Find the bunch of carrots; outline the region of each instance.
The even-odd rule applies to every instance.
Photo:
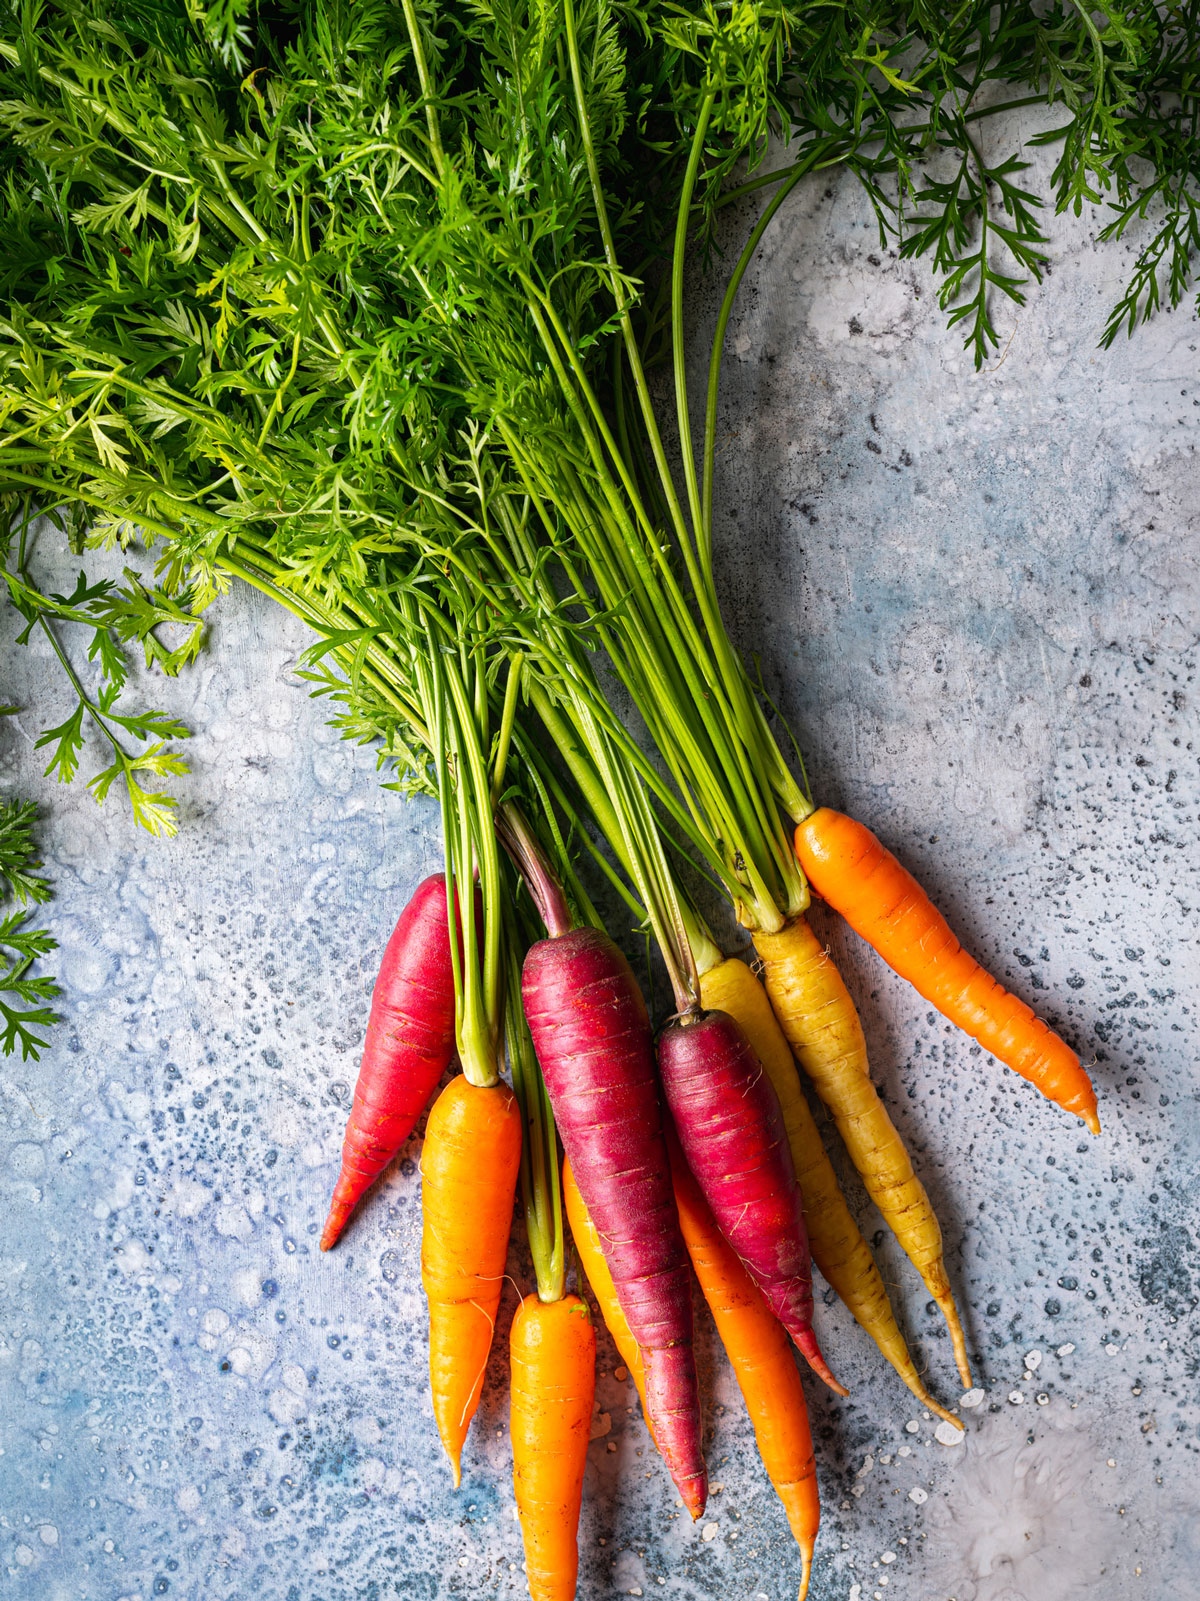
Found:
[[[385,950],[322,1247],[329,1249],[426,1111],[421,1272],[429,1304],[433,1409],[455,1480],[489,1359],[518,1190],[535,1274],[510,1333],[514,1481],[534,1601],[566,1601],[576,1590],[578,1521],[594,1385],[595,1335],[566,1240],[641,1391],[647,1424],[685,1506],[698,1517],[708,1494],[693,1342],[692,1274],[713,1314],[798,1545],[805,1594],[819,1521],[816,1472],[796,1349],[826,1386],[845,1393],[813,1330],[813,1261],[913,1395],[955,1425],[921,1380],[809,1107],[805,1080],[827,1110],[866,1189],[945,1318],[961,1383],[970,1384],[968,1353],[932,1205],[873,1082],[851,994],[804,916],[815,892],[952,1023],[1097,1133],[1096,1095],[1076,1054],[965,952],[919,885],[865,826],[815,801],[724,626],[713,564],[720,367],[735,296],[769,224],[806,174],[842,161],[876,172],[861,92],[842,121],[823,110],[782,165],[759,171],[805,92],[793,55],[814,25],[807,9],[776,0],[647,8],[596,0],[311,3],[211,33],[208,8],[162,5],[119,25],[99,0],[47,1],[0,20],[0,123],[12,136],[0,206],[0,499],[11,516],[3,575],[10,600],[52,644],[80,700],[77,714],[45,735],[61,778],[76,772],[87,721],[114,751],[95,793],[122,786],[147,827],[170,831],[172,797],[146,786],[181,770],[174,722],[122,712],[127,645],[172,674],[200,651],[202,611],[233,582],[251,585],[302,619],[316,637],[303,671],[348,738],[374,742],[400,787],[437,797],[446,868],[417,887]],[[685,354],[687,272],[725,203],[767,193],[719,299],[702,407],[692,405]],[[155,578],[47,594],[34,573],[37,513],[62,511],[80,541],[158,545]],[[588,895],[586,866],[654,940],[674,1006],[656,1032],[636,979]],[[754,942],[754,966],[721,947],[689,888],[699,881]],[[914,87],[875,66],[888,58],[868,18],[854,57],[882,107]],[[86,626],[101,687],[88,688],[59,636]],[[653,404],[655,363],[668,368],[672,436]],[[166,623],[190,630],[174,651],[155,632]]]
[[[826,1276],[914,1394],[946,1421],[963,1426],[926,1391],[907,1351],[873,1260],[844,1202],[801,1088],[797,1062],[832,1113],[864,1182],[947,1318],[962,1386],[971,1386],[965,1341],[942,1258],[941,1234],[922,1186],[870,1082],[859,1016],[834,964],[801,917],[779,935],[759,939],[766,988],[744,962],[726,958],[704,974],[703,1000],[672,1016],[656,1036],[630,964],[601,928],[576,924],[542,843],[514,805],[501,805],[494,822],[546,933],[513,935],[506,1026],[513,1089],[454,1075],[430,1108],[423,1151],[422,1279],[429,1304],[430,1378],[436,1422],[457,1486],[463,1447],[481,1392],[497,1316],[519,1173],[537,1289],[523,1298],[510,1333],[511,1431],[516,1496],[533,1601],[567,1601],[576,1593],[578,1525],[594,1395],[595,1337],[586,1300],[565,1290],[564,1207],[580,1269],[640,1394],[647,1424],[685,1507],[698,1519],[707,1494],[687,1270],[689,1259],[746,1401],[763,1463],[801,1551],[800,1598],[806,1596],[821,1511],[804,1391],[788,1338],[832,1391],[846,1395],[819,1349],[812,1325],[811,1247]],[[861,823],[824,808],[796,832],[796,849],[823,899],[950,1020],[1098,1133],[1095,1096],[1085,1071],[1066,1044],[965,952],[918,883]],[[366,1043],[322,1247],[332,1248],[365,1192],[407,1141],[455,1054],[455,977],[463,958],[459,899],[447,874],[420,884],[390,939],[373,993]]]

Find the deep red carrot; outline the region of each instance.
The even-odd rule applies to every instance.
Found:
[[[455,1045],[455,1001],[445,876],[436,873],[420,882],[388,941],[373,992],[362,1061],[344,1139],[341,1168],[320,1242],[322,1251],[333,1247],[358,1201],[406,1142],[451,1059]]]
[[[820,1514],[813,1447],[802,1381],[785,1332],[750,1279],[740,1258],[719,1229],[676,1140],[667,1133],[674,1188],[684,1238],[697,1277],[745,1400],[763,1463],[784,1507],[789,1524],[802,1552],[804,1567],[797,1601],[806,1601]]]
[[[496,832],[520,870],[550,936],[529,947],[521,975],[521,998],[558,1130],[584,1204],[598,1232],[622,1311],[643,1354],[646,1377],[646,1404],[660,1453],[688,1511],[698,1519],[709,1494],[700,1433],[700,1404],[692,1339],[692,1293],[667,1156],[649,1016],[630,965],[608,936],[595,928],[572,928],[565,896],[526,821],[508,804],[496,816]]]
[[[727,1013],[709,1010],[673,1020],[660,1034],[658,1052],[663,1089],[689,1166],[721,1228],[774,1313],[815,1372],[840,1395],[847,1393],[830,1371],[821,1354],[812,1325],[813,1305],[810,1258],[802,1205],[783,1117],[777,1096],[743,1031]]]
[[[647,1407],[659,1447],[686,1507],[698,1518],[707,1498],[707,1473],[703,1462],[687,1262],[673,1197],[654,1067],[653,1041],[644,1001],[626,959],[607,936],[593,928],[566,930],[531,947],[525,962],[522,987],[525,1011],[561,1137],[582,1198],[600,1236],[620,1304],[644,1358]]]

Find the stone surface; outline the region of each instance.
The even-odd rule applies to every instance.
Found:
[[[846,1403],[812,1393],[825,1512],[814,1598],[874,1601],[1180,1601],[1194,1593],[1197,1283],[1195,724],[1200,328],[1181,311],[1104,354],[1095,344],[1127,256],[1093,247],[1089,218],[1058,227],[1052,276],[1023,312],[1001,308],[1005,355],[979,376],[944,327],[925,268],[880,250],[867,207],[849,182],[803,188],[755,262],[730,337],[719,465],[722,583],[734,638],[760,655],[765,679],[804,748],[817,794],[862,816],[926,882],[973,948],[1095,1062],[1105,1135],[1097,1142],[952,1032],[829,918],[817,918],[860,1000],[877,1076],[937,1205],[977,1364],[964,1445],[948,1450],[838,1305],[818,1304],[821,1340],[854,1393]],[[455,1496],[440,1458],[425,1384],[416,1139],[334,1254],[316,1250],[379,952],[406,893],[440,859],[434,810],[379,789],[371,754],[340,744],[292,678],[303,633],[254,594],[221,605],[208,653],[192,673],[155,693],[195,728],[180,837],[162,844],[134,832],[123,810],[40,780],[32,715],[0,725],[3,788],[43,800],[67,1020],[42,1062],[0,1071],[0,1593],[43,1601],[336,1601],[525,1594],[510,1478],[502,1362],[495,1362]],[[581,1596],[788,1598],[799,1568],[729,1373],[700,1324],[714,1492],[704,1523],[690,1528],[645,1438],[634,1392],[605,1336],[583,1516]],[[931,1383],[950,1402],[958,1393],[940,1322],[857,1187],[850,1190]],[[5,699],[62,700],[46,651],[13,652],[5,618]],[[43,536],[41,570],[65,575],[71,563]]]

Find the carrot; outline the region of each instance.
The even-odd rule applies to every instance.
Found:
[[[800,1084],[795,1061],[760,981],[743,960],[727,957],[701,975],[701,997],[704,1007],[726,1011],[739,1023],[771,1081],[779,1099],[795,1167],[813,1259],[827,1281],[920,1403],[960,1429],[962,1421],[938,1404],[923,1385],[901,1334],[878,1268],[850,1212]]]
[[[633,1336],[617,1295],[611,1274],[603,1254],[602,1244],[581,1197],[568,1159],[564,1159],[562,1179],[563,1200],[581,1266],[597,1302],[602,1316],[622,1360],[634,1381],[648,1426],[653,1436],[645,1394],[645,1375],[641,1352]]]
[[[773,935],[756,934],[755,944],[764,964],[764,981],[771,1004],[786,1039],[834,1118],[848,1151],[870,1195],[921,1276],[928,1291],[943,1313],[950,1332],[958,1371],[965,1387],[971,1383],[965,1338],[945,1268],[940,1227],[902,1141],[869,1076],[865,1041],[855,1007],[837,970],[803,917],[794,918]]]
[[[821,1353],[812,1325],[813,1305],[810,1259],[801,1201],[778,1098],[744,1034],[726,1012],[707,1011],[676,1018],[662,1030],[657,1054],[664,1091],[686,1159],[721,1227],[768,1304],[790,1334],[814,1371],[841,1396],[847,1393],[831,1373]]]
[[[429,1304],[430,1373],[435,1419],[458,1487],[462,1446],[480,1396],[501,1292],[521,1150],[521,1116],[513,1093],[504,1083],[481,1089],[459,1074],[446,1086],[430,1111],[421,1163],[423,1214],[421,1261],[422,1280]]]
[[[707,1497],[707,1475],[703,1459],[687,1262],[671,1191],[648,1014],[627,960],[608,937],[594,928],[571,929],[553,907],[546,920],[552,936],[532,946],[525,959],[522,988],[526,1016],[562,1140],[580,1192],[601,1239],[618,1298],[644,1360],[646,1402],[658,1445],[686,1507],[698,1518]]]
[[[388,942],[374,987],[361,1065],[344,1139],[341,1169],[320,1241],[321,1251],[329,1250],[336,1242],[357,1202],[407,1141],[455,1050],[455,1000],[445,877],[440,873],[424,878],[403,911]]]
[[[745,1400],[764,1467],[782,1502],[803,1561],[799,1601],[807,1595],[820,1512],[813,1446],[802,1382],[785,1333],[756,1288],[736,1252],[720,1231],[676,1140],[667,1135],[675,1197],[683,1236],[692,1264]]]
[[[1065,1110],[1082,1118],[1094,1135],[1100,1132],[1095,1091],[1077,1055],[1022,1001],[1009,992],[965,951],[918,882],[865,826],[830,808],[820,808],[798,826],[795,836],[796,853],[815,890],[902,976],[945,1016]]]
[[[528,1587],[532,1601],[572,1601],[576,1591],[578,1567],[577,1534],[595,1388],[595,1332],[585,1303],[575,1294],[547,1303],[532,1293],[524,1298],[514,1318],[510,1338],[511,1383],[510,1426],[514,1465],[514,1487],[524,1542]]]

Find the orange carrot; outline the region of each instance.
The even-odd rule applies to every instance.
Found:
[[[480,1089],[460,1074],[445,1087],[429,1114],[422,1160],[423,1227],[421,1256],[422,1280],[429,1304],[430,1372],[435,1418],[458,1487],[462,1447],[481,1392],[502,1286],[521,1150],[521,1117],[513,1092],[504,1084]]]
[[[546,1303],[533,1294],[525,1296],[513,1322],[510,1339],[511,1377],[510,1427],[514,1466],[514,1487],[524,1542],[529,1593],[533,1601],[573,1601],[578,1571],[578,1526],[594,1396],[595,1376],[595,1332],[585,1303],[574,1294]]]
[[[917,881],[863,824],[824,806],[803,821],[795,832],[796,855],[816,891],[902,976],[945,1016],[1064,1109],[1082,1118],[1093,1133],[1100,1133],[1094,1087],[1075,1053],[1022,1001],[1010,993],[964,950]]]
[[[653,1433],[646,1404],[644,1366],[640,1350],[632,1334],[617,1296],[611,1273],[605,1260],[599,1234],[588,1213],[576,1184],[569,1160],[564,1158],[562,1180],[563,1201],[581,1266],[595,1298],[606,1326],[623,1361],[634,1381],[642,1406],[642,1410],[652,1437]]]
[[[668,1143],[675,1197],[685,1244],[747,1406],[762,1461],[779,1496],[803,1559],[798,1601],[807,1595],[820,1512],[813,1447],[801,1378],[784,1328],[775,1318],[735,1252],[720,1231],[672,1131]]]

